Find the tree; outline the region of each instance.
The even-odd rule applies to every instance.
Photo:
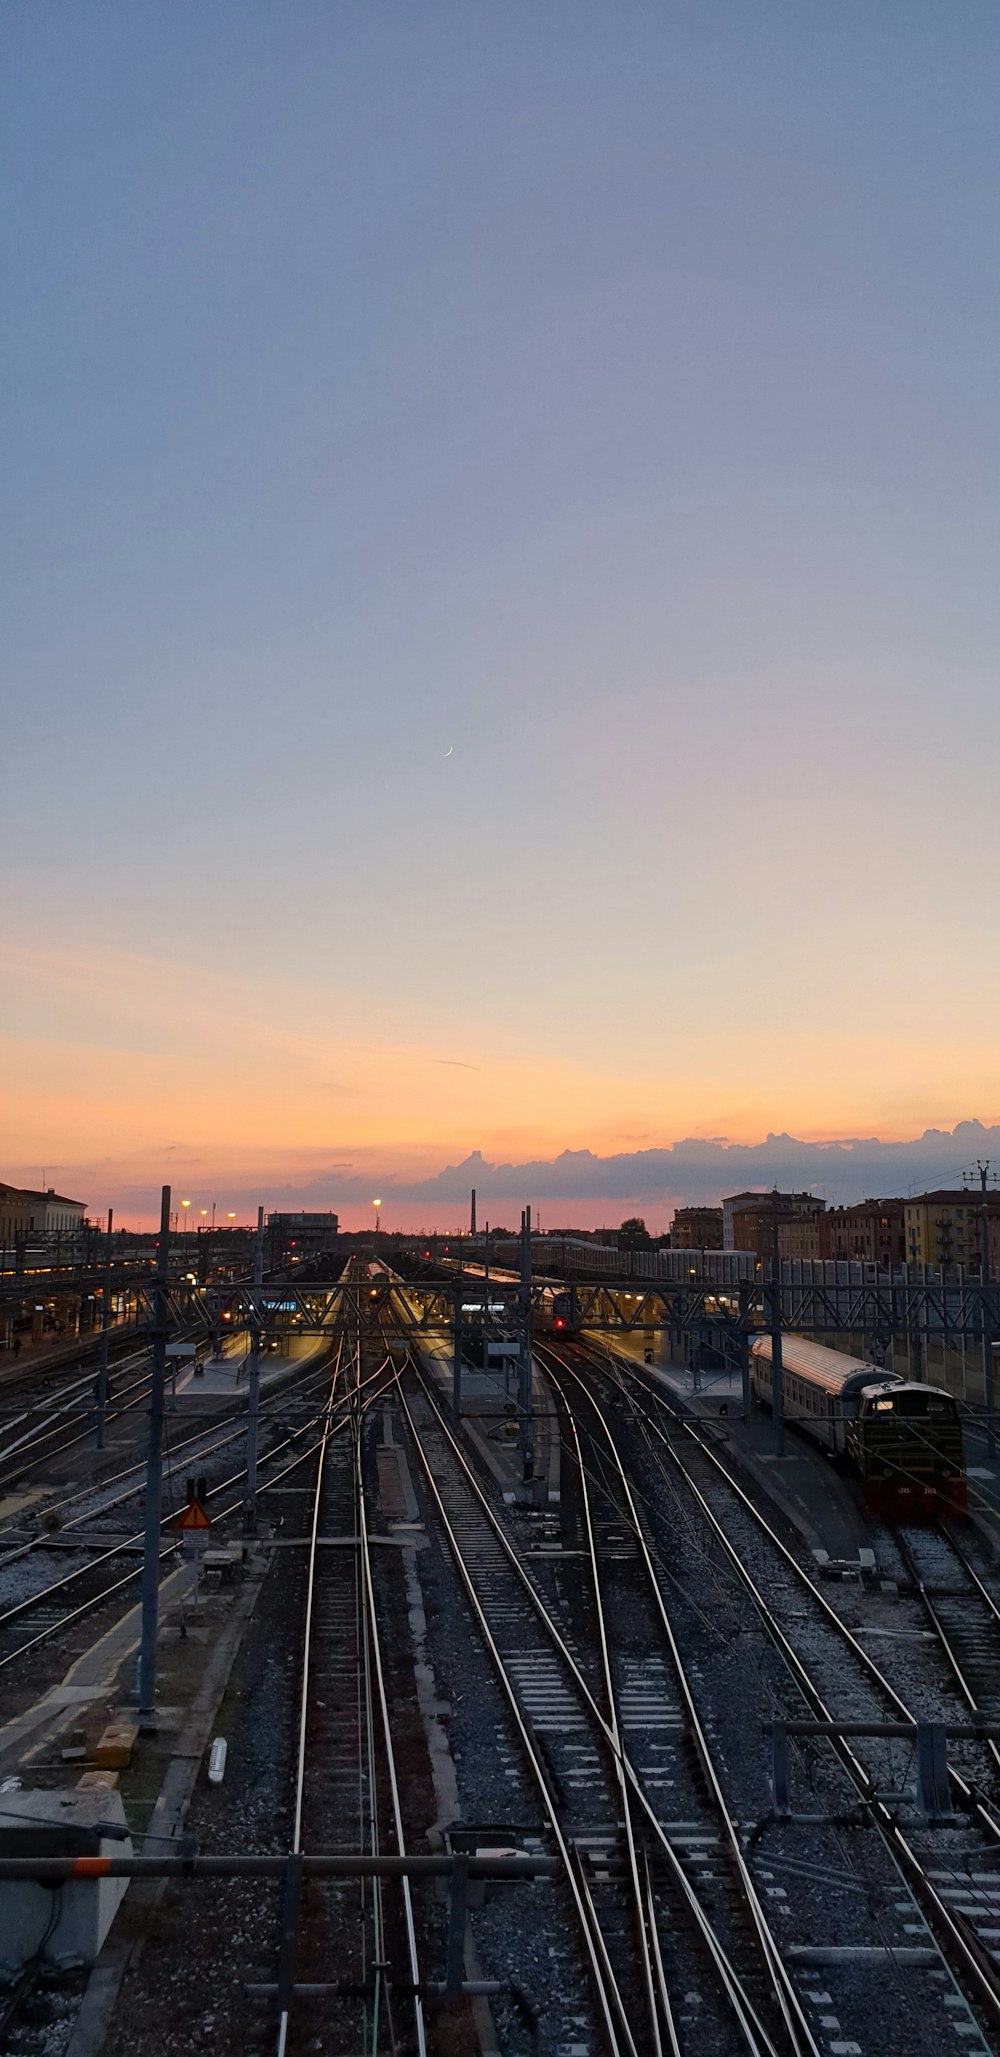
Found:
[[[626,1250],[633,1250],[646,1247],[650,1244],[650,1236],[643,1217],[631,1217],[622,1222],[619,1232],[619,1248]]]

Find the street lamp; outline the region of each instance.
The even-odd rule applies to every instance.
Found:
[[[180,1204],[183,1211],[183,1219],[184,1231],[187,1232],[188,1228],[188,1211],[191,1205],[190,1199],[182,1199]]]
[[[375,1198],[372,1202],[375,1211],[375,1234],[379,1234],[380,1222],[380,1218],[381,1198]]]

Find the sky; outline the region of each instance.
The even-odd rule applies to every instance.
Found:
[[[384,1185],[402,1212],[431,1226],[447,1168],[472,1163],[510,1216],[509,1182],[487,1166],[523,1166],[524,1199],[617,1219],[620,1159],[718,1139],[761,1150],[761,1182],[778,1173],[778,1137],[906,1142],[941,1131],[957,1164],[1000,1112],[995,896],[998,867],[998,128],[1000,15],[984,0],[945,10],[924,0],[702,0],[413,5],[199,0],[95,6],[35,0],[0,17],[2,716],[0,952],[0,1174],[150,1219],[164,1178],[202,1205],[327,1204],[360,1221]],[[676,1199],[707,1197],[683,1152],[631,1187],[654,1217]],[[565,1151],[595,1159],[568,1191]]]

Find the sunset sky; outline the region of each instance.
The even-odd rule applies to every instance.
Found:
[[[530,1168],[567,1150],[630,1158],[686,1139],[901,1138],[1000,1116],[998,884],[998,128],[1000,13],[984,0],[953,10],[915,0],[505,2],[502,6],[249,0],[89,6],[40,0],[0,20],[5,366],[0,392],[4,550],[0,1177],[49,1184],[148,1224],[162,1179],[223,1210],[300,1201],[361,1219],[383,1186],[401,1220],[444,1220],[435,1174],[470,1157]],[[532,1168],[522,1196],[592,1221],[686,1197],[680,1161],[652,1186],[590,1168],[579,1186]],[[964,1130],[936,1169],[976,1153]]]

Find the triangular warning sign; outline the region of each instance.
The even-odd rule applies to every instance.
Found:
[[[211,1520],[203,1506],[197,1500],[191,1500],[175,1519],[174,1525],[181,1530],[206,1530],[211,1528]]]

